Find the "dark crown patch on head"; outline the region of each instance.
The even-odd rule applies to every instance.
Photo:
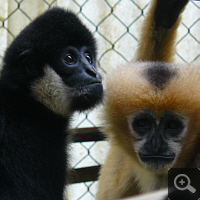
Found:
[[[178,73],[171,68],[163,63],[155,63],[146,70],[145,71],[145,76],[151,84],[152,84],[158,88],[162,90],[168,81],[169,81]]]

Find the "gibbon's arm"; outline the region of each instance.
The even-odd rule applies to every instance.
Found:
[[[135,58],[135,61],[156,61],[171,62],[173,61],[173,57],[175,53],[175,42],[177,31],[179,25],[181,20],[180,13],[182,13],[185,7],[189,0],[153,0],[151,3],[150,8],[145,19],[142,27],[141,34],[138,47]]]
[[[138,187],[137,186],[137,181],[133,180],[135,179],[135,174],[133,171],[138,163],[134,162],[132,158],[127,155],[129,154],[124,153],[121,148],[117,145],[111,145],[106,161],[101,170],[101,173],[98,192],[96,196],[96,200],[113,200],[118,199],[140,193],[140,191]],[[140,165],[140,169],[143,169],[142,168]],[[142,170],[140,171],[143,172]]]

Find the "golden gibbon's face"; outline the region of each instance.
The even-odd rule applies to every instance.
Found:
[[[107,79],[107,92],[105,100],[104,116],[105,128],[105,132],[110,133],[112,139],[140,163],[143,167],[153,169],[167,169],[171,167],[177,167],[184,162],[182,157],[190,154],[190,143],[193,143],[197,134],[197,131],[200,127],[199,123],[200,111],[200,72],[197,66],[184,65],[180,66],[173,64],[157,62],[139,62],[123,67],[119,68],[112,73]],[[188,150],[184,154],[184,149]]]
[[[135,138],[135,142],[133,146],[134,150],[136,153],[139,160],[145,167],[158,169],[159,168],[169,168],[175,163],[177,158],[181,151],[182,146],[180,140],[185,136],[188,124],[188,120],[171,111],[169,112],[165,112],[158,116],[151,110],[143,110],[133,114],[129,118],[129,125],[130,131],[134,138]]]

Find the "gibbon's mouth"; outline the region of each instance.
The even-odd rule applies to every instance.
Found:
[[[167,160],[171,161],[169,160],[173,161],[175,157],[175,155],[174,154],[164,155],[159,155],[155,154],[145,155],[141,154],[139,155],[140,157],[143,161],[151,159],[150,160],[152,159],[155,160],[157,159],[158,160]]]
[[[92,86],[98,85],[102,85],[102,82],[100,81],[94,81],[96,82],[84,83],[84,84],[79,86],[78,88],[82,89],[80,88],[86,88]]]
[[[140,154],[139,156],[142,163],[143,163],[148,167],[155,169],[159,169],[167,167],[169,167],[169,165],[171,165],[175,158],[175,154],[164,155],[152,154],[144,155],[146,154]]]

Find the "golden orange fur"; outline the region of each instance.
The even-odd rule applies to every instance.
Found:
[[[199,66],[185,64],[181,65],[165,63],[173,61],[174,49],[174,44],[176,36],[176,31],[180,21],[180,17],[170,29],[161,28],[156,30],[154,28],[154,14],[157,1],[153,0],[146,18],[143,25],[142,32],[134,63],[119,67],[107,76],[106,86],[107,90],[105,95],[102,121],[103,127],[102,131],[108,138],[110,145],[110,149],[106,161],[101,170],[99,181],[99,187],[96,198],[98,200],[112,200],[121,198],[162,188],[167,186],[167,168],[153,170],[148,168],[145,168],[139,160],[134,148],[137,138],[132,134],[129,126],[130,116],[142,110],[149,110],[156,114],[158,117],[167,111],[172,111],[185,118],[185,125],[186,129],[184,134],[180,139],[180,146],[179,151],[184,151],[184,154],[180,154],[173,163],[173,167],[200,167],[200,151],[197,146],[200,141],[200,137],[198,132],[200,129],[200,87],[195,87],[200,85],[200,73]],[[153,84],[146,74],[147,70],[156,66],[161,68],[167,66],[172,74],[158,86],[153,81]],[[161,62],[151,62],[153,61],[163,61]]]
[[[195,153],[196,143],[199,142],[200,118],[200,87],[194,87],[194,85],[200,85],[200,71],[198,66],[190,65],[180,65],[170,64],[171,66],[177,73],[176,77],[169,81],[163,90],[159,90],[151,85],[144,77],[143,71],[155,63],[149,62],[138,62],[127,66],[121,67],[112,73],[112,76],[107,77],[107,91],[105,100],[104,113],[103,117],[105,126],[103,131],[108,137],[111,148],[105,164],[104,165],[101,172],[99,187],[99,191],[97,195],[97,199],[102,200],[116,199],[161,188],[167,186],[167,169],[154,171],[144,168],[138,160],[133,145],[135,139],[129,130],[128,121],[128,116],[140,110],[153,110],[158,116],[167,111],[171,110],[189,119],[186,137],[182,139],[184,154],[180,156],[173,167],[200,167],[197,156],[195,160],[192,153]],[[117,85],[116,80],[120,80]]]
[[[185,138],[187,143],[197,137],[200,124],[200,87],[194,87],[194,85],[200,85],[200,70],[199,66],[193,65],[184,65],[170,64],[173,69],[177,71],[177,75],[168,82],[164,89],[161,90],[152,86],[144,76],[143,71],[155,63],[149,62],[138,63],[140,62],[119,68],[107,79],[107,88],[109,88],[106,94],[103,118],[105,126],[104,131],[108,137],[111,145],[116,145],[127,151],[130,156],[135,156],[135,152],[133,150],[132,143],[133,137],[129,130],[128,121],[128,116],[141,110],[152,110],[158,116],[167,111],[172,111],[190,119],[187,132],[189,133]],[[183,161],[185,166],[187,164],[187,159]],[[120,80],[117,85],[116,80]],[[180,164],[180,160],[177,165]]]
[[[175,51],[175,49],[174,44],[176,39],[177,33],[177,29],[179,25],[181,20],[181,16],[177,19],[176,23],[169,29],[162,28],[162,27],[157,30],[154,29],[154,13],[156,8],[157,0],[152,0],[150,7],[143,23],[137,51],[135,56],[135,60],[138,61],[157,61],[172,62]],[[184,7],[181,12],[181,14],[184,10]]]

